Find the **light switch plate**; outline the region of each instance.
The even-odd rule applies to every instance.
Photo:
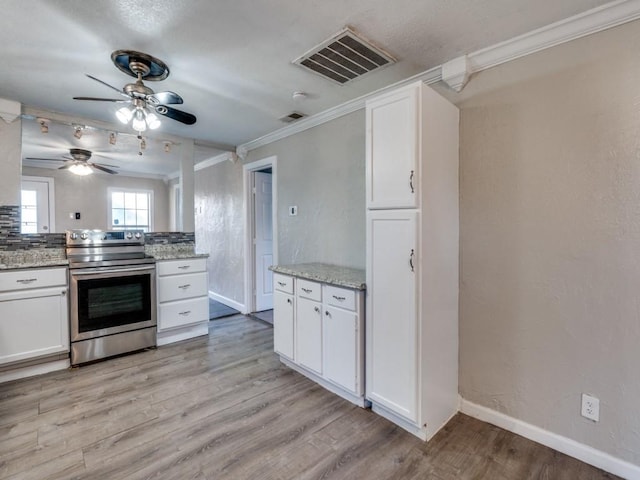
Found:
[[[292,216],[296,216],[297,214],[297,206],[289,206],[289,215]]]

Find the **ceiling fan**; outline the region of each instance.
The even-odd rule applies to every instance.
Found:
[[[124,98],[72,97],[77,100],[85,100],[130,104],[116,111],[117,118],[123,123],[131,123],[133,129],[139,132],[144,131],[148,128],[153,129],[160,127],[160,121],[155,114],[170,118],[188,125],[193,125],[196,121],[196,117],[192,114],[174,108],[167,105],[182,104],[184,100],[177,93],[169,91],[156,92],[143,84],[143,79],[149,81],[159,81],[165,79],[169,74],[169,70],[165,63],[158,59],[147,54],[130,50],[116,50],[111,54],[111,58],[116,67],[125,73],[137,79],[134,83],[128,83],[121,90],[93,76],[86,74],[90,79],[98,82],[115,91]]]
[[[66,162],[58,169],[68,169],[73,173],[79,175],[86,175],[92,173],[92,169],[96,169],[111,174],[117,174],[118,172],[110,168],[119,168],[118,166],[100,163],[91,162],[88,160],[92,157],[92,152],[88,150],[76,148],[69,149],[70,157],[64,156],[60,159],[34,158],[26,158],[26,160],[51,161]]]

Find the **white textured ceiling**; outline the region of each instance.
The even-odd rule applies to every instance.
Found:
[[[89,73],[119,88],[133,80],[115,68],[110,59],[111,52],[118,49],[138,50],[158,57],[170,66],[171,74],[165,81],[148,83],[154,90],[173,90],[185,99],[179,108],[197,115],[198,123],[189,127],[164,118],[161,132],[219,144],[238,145],[283,127],[278,119],[295,110],[310,116],[458,57],[608,2],[599,0],[218,0],[0,0],[0,96],[29,106],[113,123],[116,104],[72,100],[73,96],[111,97],[112,91],[84,76]],[[299,68],[290,62],[348,25],[396,57],[399,63],[348,84],[341,86]],[[302,102],[291,99],[294,91],[305,91],[309,97]]]

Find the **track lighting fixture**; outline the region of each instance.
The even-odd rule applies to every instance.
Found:
[[[109,135],[109,144],[112,145],[116,145],[117,140],[117,136],[116,132],[110,132]]]
[[[73,135],[76,139],[81,139],[83,134],[83,128],[85,127],[78,125],[74,125],[75,131]]]
[[[48,123],[49,125],[49,120],[42,118],[37,118],[37,120],[40,126],[41,133],[45,134],[48,133],[49,129]]]
[[[163,142],[164,151],[165,153],[169,153],[171,152],[172,142],[168,141],[164,141],[166,142]]]

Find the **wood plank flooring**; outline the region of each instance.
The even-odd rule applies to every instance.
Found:
[[[618,478],[518,436],[459,413],[430,443],[424,443],[368,410],[357,408],[280,364],[272,349],[272,327],[264,322],[238,315],[210,323],[210,337],[203,337],[70,370],[0,385],[0,479],[160,479],[164,480],[211,479],[356,479],[494,479],[603,479]]]

